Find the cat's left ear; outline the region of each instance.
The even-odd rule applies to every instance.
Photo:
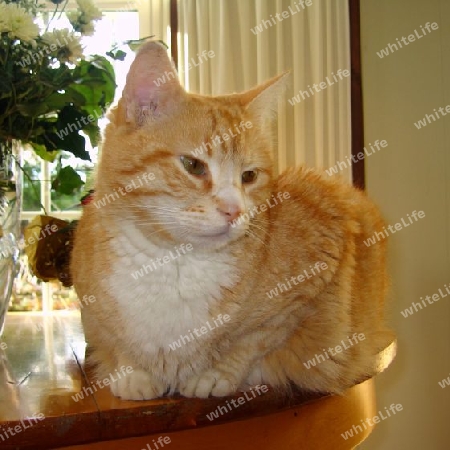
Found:
[[[243,103],[247,106],[247,110],[255,117],[262,121],[275,117],[278,110],[278,101],[285,89],[286,89],[290,72],[288,71],[274,77],[254,88],[242,94],[243,98]]]
[[[122,98],[126,122],[141,126],[146,120],[155,121],[165,116],[172,114],[179,105],[182,97],[185,92],[179,82],[175,67],[167,53],[167,49],[160,43],[155,40],[141,45],[128,73]]]

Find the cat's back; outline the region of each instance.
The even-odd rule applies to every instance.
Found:
[[[318,170],[301,167],[288,169],[278,177],[272,190],[272,206],[269,210],[265,267],[271,275],[270,283],[279,282],[283,275],[301,273],[324,261],[328,270],[322,272],[326,279],[330,279],[342,264],[343,260],[359,261],[364,256],[372,261],[370,267],[376,271],[384,259],[385,243],[369,248],[363,242],[376,232],[382,230],[385,224],[377,207],[364,193],[343,180],[330,176]],[[274,199],[284,198],[276,204]]]
[[[324,171],[304,167],[288,168],[277,179],[273,191],[275,193],[281,192],[285,193],[286,200],[278,203],[279,207],[273,208],[273,220],[286,221],[286,226],[307,222],[309,228],[316,226],[326,226],[331,229],[341,225],[356,233],[365,231],[360,227],[367,227],[377,229],[384,226],[384,222],[378,209],[371,199],[363,192],[341,178],[328,176]]]

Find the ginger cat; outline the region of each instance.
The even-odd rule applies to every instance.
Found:
[[[88,361],[95,365],[99,379],[131,365],[130,373],[110,384],[113,394],[124,399],[149,399],[178,392],[187,397],[225,396],[262,382],[284,390],[293,384],[308,390],[337,393],[373,372],[374,355],[393,339],[383,322],[383,305],[388,285],[385,264],[385,241],[368,247],[362,242],[385,226],[375,206],[361,192],[339,180],[310,169],[292,168],[275,178],[272,172],[271,141],[268,124],[286,82],[286,73],[244,93],[210,98],[185,92],[163,45],[152,41],[142,46],[129,72],[121,101],[110,113],[95,188],[94,201],[87,205],[77,228],[71,268],[78,297],[92,299],[81,310],[86,339],[93,351]]]

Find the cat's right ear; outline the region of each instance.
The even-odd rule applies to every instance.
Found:
[[[141,45],[128,73],[122,97],[124,118],[127,122],[136,126],[141,126],[147,121],[157,121],[165,116],[171,115],[179,105],[182,97],[185,92],[179,82],[175,67],[168,55],[165,47],[160,42],[152,41]]]
[[[278,110],[278,101],[285,89],[291,72],[287,71],[270,79],[258,86],[242,94],[243,101],[247,106],[247,110],[253,113],[255,117],[262,121],[273,118],[276,114]]]

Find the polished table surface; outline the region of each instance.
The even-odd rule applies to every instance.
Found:
[[[193,399],[170,397],[148,401],[124,401],[113,396],[107,386],[81,398],[75,396],[92,384],[95,379],[84,370],[85,344],[79,313],[70,312],[52,315],[11,313],[7,316],[5,329],[0,341],[0,448],[11,449],[43,449],[110,440],[116,440],[149,435],[162,436],[171,432],[251,419],[255,417],[273,414],[295,407],[321,401],[326,396],[304,392],[296,392],[290,396],[281,396],[270,389],[267,393],[249,396],[237,403],[243,392],[227,398]],[[377,358],[376,363],[379,373],[390,364],[395,354],[395,342]],[[206,416],[217,408],[233,402],[237,407],[229,407],[230,411],[211,421]],[[164,448],[154,442],[149,448]]]

